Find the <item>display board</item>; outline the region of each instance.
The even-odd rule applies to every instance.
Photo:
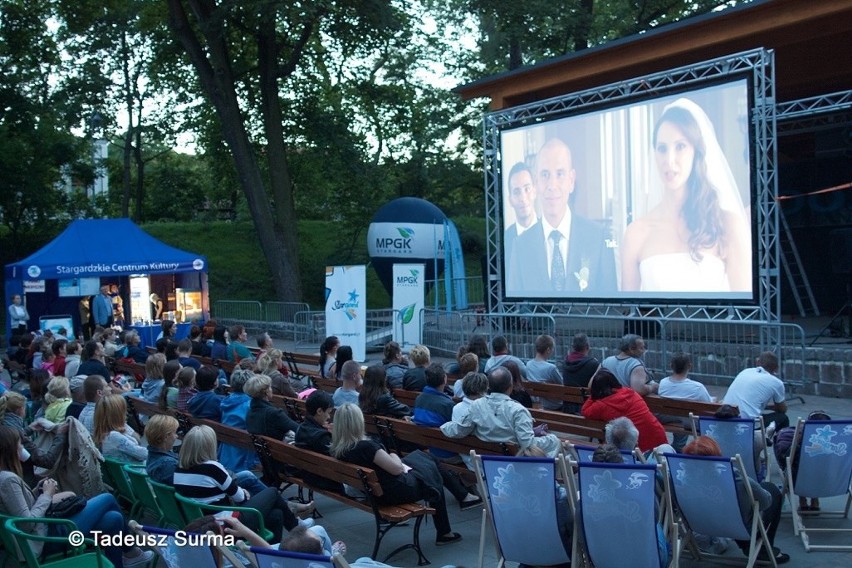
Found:
[[[509,300],[550,299],[570,301],[628,299],[679,302],[688,300],[715,301],[755,301],[756,287],[752,223],[752,163],[749,122],[750,82],[742,76],[660,97],[640,96],[640,100],[574,115],[560,113],[502,126],[499,137],[499,182],[501,186],[504,296]]]

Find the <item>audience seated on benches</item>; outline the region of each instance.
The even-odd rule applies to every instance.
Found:
[[[276,407],[269,401],[272,394],[271,379],[264,375],[255,375],[246,382],[243,388],[244,392],[252,398],[249,413],[246,417],[246,429],[253,434],[268,436],[278,440],[283,440],[288,433],[297,431],[300,425],[293,420],[285,410]]]
[[[651,413],[642,397],[633,389],[623,386],[613,374],[605,368],[601,368],[595,373],[590,386],[590,398],[583,404],[582,413],[584,417],[597,420],[608,421],[625,416],[629,418],[639,431],[639,438],[638,445],[643,452],[647,452],[668,441],[663,427],[655,416]]]
[[[390,341],[384,345],[382,364],[383,368],[385,369],[388,383],[396,388],[402,386],[402,378],[409,368],[408,360],[403,354],[398,343],[394,341]]]
[[[360,408],[366,414],[372,414],[397,418],[406,418],[411,416],[411,410],[408,406],[397,401],[389,391],[387,383],[385,370],[379,366],[371,366],[366,369],[359,399]]]
[[[185,436],[181,448],[179,463],[174,473],[173,483],[177,493],[204,504],[221,506],[232,504],[252,508],[259,511],[267,528],[272,532],[276,539],[280,539],[284,528],[289,530],[297,525],[298,521],[285,500],[279,495],[276,487],[267,487],[252,494],[239,486],[226,469],[216,460],[217,450],[217,441],[215,432],[208,426],[194,426]],[[258,528],[256,524],[252,526],[254,519],[248,518],[247,523],[254,529]]]
[[[361,385],[362,381],[360,366],[357,361],[351,360],[344,363],[341,369],[340,376],[342,381],[342,385],[336,389],[333,395],[334,405],[339,407],[346,403],[358,404],[359,394],[358,389]]]
[[[230,383],[231,391],[221,402],[221,423],[244,431],[247,429],[246,418],[250,411],[251,399],[244,391],[244,385],[254,374],[250,371],[238,369],[232,373]],[[253,469],[259,462],[256,454],[253,450],[242,448],[229,444],[221,443],[219,449],[219,460],[228,469],[239,472]]]
[[[517,444],[523,452],[535,445],[547,455],[553,457],[560,451],[561,444],[558,438],[552,434],[536,435],[533,426],[533,420],[529,410],[510,398],[513,387],[511,373],[504,367],[496,367],[489,375],[489,394],[471,403],[469,411],[459,422],[451,421],[441,426],[441,430],[447,437],[458,438],[473,434],[481,440],[496,442],[509,442]]]
[[[212,366],[204,365],[196,372],[195,379],[197,393],[187,401],[187,409],[194,417],[210,419],[216,421],[220,421],[222,416],[221,404],[224,397],[215,393],[215,389],[218,385],[218,370]],[[191,367],[183,367],[186,369]]]
[[[442,478],[435,463],[421,452],[415,452],[401,459],[395,454],[389,454],[376,442],[366,437],[363,413],[356,405],[347,404],[336,410],[332,436],[331,455],[338,459],[375,470],[384,491],[381,501],[388,505],[409,503],[413,501],[426,500],[435,510],[436,545],[444,545],[462,540],[460,534],[452,532],[444,496]],[[416,468],[416,474],[411,472]]]
[[[391,384],[391,388],[399,388],[400,385],[404,390],[417,391],[422,391],[426,383],[425,374],[425,370],[431,361],[431,355],[427,346],[418,344],[411,348],[409,353],[409,357],[413,367],[407,370],[403,376],[401,385]]]
[[[320,360],[319,363],[319,373],[321,378],[334,378],[337,374],[335,369],[337,352],[340,347],[340,340],[335,336],[330,336],[325,338],[320,346],[319,351]]]

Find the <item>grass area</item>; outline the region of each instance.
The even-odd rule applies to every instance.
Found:
[[[271,278],[261,251],[253,224],[249,222],[221,222],[152,223],[143,225],[143,229],[169,245],[204,255],[208,258],[211,301],[224,300],[250,300],[267,301],[275,299]],[[304,300],[317,310],[324,306],[325,266],[341,264],[369,264],[365,229],[345,243],[337,222],[308,220],[299,222],[300,267]],[[480,257],[483,253],[485,238],[485,221],[481,218],[455,218],[465,252],[466,273],[469,277],[481,274]],[[367,302],[369,308],[385,308],[391,306],[391,299],[379,280],[375,270],[367,269]]]

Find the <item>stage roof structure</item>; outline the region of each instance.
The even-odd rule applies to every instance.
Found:
[[[686,19],[578,52],[486,78],[457,87],[454,91],[466,99],[491,97],[491,110],[498,110],[650,74],[756,48],[775,50],[776,92],[779,102],[790,101],[849,89],[852,84],[852,59],[848,56],[852,41],[852,0],[763,0]]]

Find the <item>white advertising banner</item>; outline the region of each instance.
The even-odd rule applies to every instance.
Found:
[[[394,319],[393,338],[406,352],[412,347],[421,342],[421,311],[424,307],[425,297],[425,264],[393,264],[393,299]]]
[[[363,362],[366,358],[366,266],[336,266],[326,267],[326,336],[338,336],[341,345],[350,345],[353,351],[353,357],[356,361]]]

